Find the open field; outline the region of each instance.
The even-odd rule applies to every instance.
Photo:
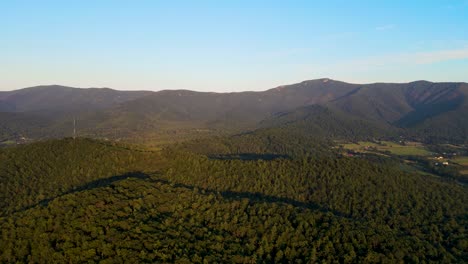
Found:
[[[5,146],[9,145],[13,145],[17,143],[16,142],[12,140],[5,140],[7,141],[0,142],[0,145],[5,145]]]
[[[468,156],[462,156],[452,159],[453,162],[458,164],[462,166],[462,169],[458,172],[463,175],[468,175]]]
[[[459,164],[463,166],[468,166],[468,156],[462,156],[460,157],[459,157],[452,159],[453,161],[454,162]]]
[[[409,142],[404,145],[397,143],[389,141],[383,141],[380,143],[369,142],[361,141],[363,142],[344,144],[342,145],[344,149],[352,150],[357,152],[370,153],[377,151],[382,152],[388,151],[393,154],[398,155],[406,155],[423,156],[427,156],[431,154],[421,143],[413,142]]]

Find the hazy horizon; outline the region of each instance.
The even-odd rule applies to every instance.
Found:
[[[152,1],[127,2],[121,1],[82,1],[74,3],[55,1],[17,1],[0,3],[0,9],[4,11],[0,28],[4,41],[0,42],[2,77],[0,81],[0,92],[41,85],[55,84],[74,87],[107,87],[119,90],[163,90],[178,89],[219,92],[259,91],[312,79],[327,78],[353,83],[430,81],[437,82],[468,82],[468,16],[468,1],[413,1],[372,2],[368,0],[350,3],[331,1],[319,3],[304,1],[282,2],[260,1],[237,1],[233,3],[209,1],[196,2],[182,1],[167,3]]]

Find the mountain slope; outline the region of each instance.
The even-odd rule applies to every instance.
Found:
[[[319,105],[312,105],[310,106],[302,107],[289,112],[278,113],[267,119],[261,122],[262,127],[281,127],[282,129],[297,130],[303,131],[303,133],[311,133],[318,137],[334,139],[338,139],[359,140],[375,138],[386,137],[396,134],[397,130],[389,125],[377,123],[351,115]]]
[[[463,83],[433,83],[425,81],[419,81],[415,82],[402,84],[392,84],[380,83],[364,85],[351,95],[329,102],[328,105],[338,108],[347,113],[368,119],[395,124],[406,127],[411,126],[423,121],[428,118],[436,116],[450,110],[455,110],[466,103],[466,95],[468,92],[468,86]]]
[[[44,137],[48,135],[53,135],[57,136],[57,134],[53,134],[53,130],[54,122],[49,119],[44,117],[31,114],[20,113],[10,112],[0,112],[0,142],[6,140],[17,140],[23,137],[28,138],[33,137],[40,138]]]

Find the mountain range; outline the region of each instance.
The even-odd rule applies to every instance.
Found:
[[[0,140],[10,140],[16,137],[24,137],[34,139],[72,136],[73,120],[77,121],[77,132],[82,136],[118,138],[143,138],[149,135],[160,134],[189,134],[237,133],[270,127],[288,127],[326,136],[359,138],[360,137],[411,137],[424,141],[452,142],[467,142],[468,128],[468,104],[466,100],[468,93],[468,84],[455,82],[439,83],[424,81],[399,83],[351,84],[326,78],[281,86],[261,92],[242,92],[228,93],[198,92],[186,90],[140,91],[119,91],[106,88],[96,88],[82,89],[55,85],[34,87],[11,91],[0,92]]]

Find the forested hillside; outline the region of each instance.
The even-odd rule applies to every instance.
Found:
[[[398,262],[459,263],[468,261],[467,211],[468,192],[465,186],[433,176],[403,172],[396,161],[383,158],[372,160],[342,157],[331,150],[325,152],[325,143],[309,138],[309,144],[318,146],[312,156],[310,152],[291,154],[278,150],[276,155],[270,154],[261,145],[254,147],[257,141],[251,141],[252,149],[258,148],[257,155],[244,156],[226,149],[224,155],[208,156],[193,153],[186,147],[171,147],[157,153],[113,143],[84,139],[54,140],[0,150],[0,180],[2,195],[0,262],[112,262],[261,263],[267,262],[284,263],[336,262],[357,263],[393,263]]]
[[[0,216],[16,211],[22,210],[60,195],[80,188],[84,185],[94,182],[98,184],[100,179],[105,179],[129,173],[155,170],[161,163],[161,158],[157,154],[129,149],[123,146],[116,146],[109,143],[84,139],[65,139],[41,142],[12,148],[0,149]]]
[[[337,110],[318,105],[310,106],[299,108],[289,112],[277,113],[272,117],[261,122],[261,127],[278,128],[290,131],[302,131],[303,134],[310,134],[318,138],[342,139],[351,140],[358,140],[378,138],[387,138],[396,137],[403,132],[398,129],[384,123],[374,122],[356,117]]]

